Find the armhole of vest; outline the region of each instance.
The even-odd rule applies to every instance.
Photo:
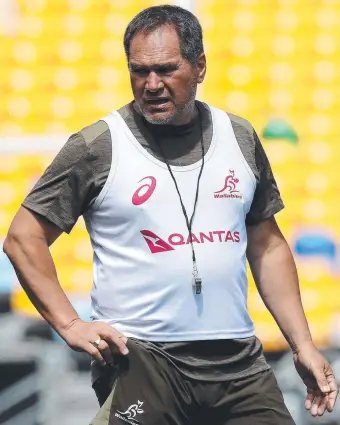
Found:
[[[237,152],[240,157],[243,164],[249,175],[255,189],[257,185],[256,177],[253,172],[245,157],[239,144],[235,133],[232,124],[231,119],[228,113],[223,111],[227,116],[231,127],[231,129],[234,135],[235,142],[234,144],[236,145],[235,148]]]
[[[109,173],[105,183],[102,189],[96,199],[93,205],[92,210],[93,211],[97,210],[104,200],[108,191],[113,183],[117,168],[118,160],[118,148],[114,141],[115,136],[112,132],[113,125],[111,127],[106,119],[101,120],[107,123],[110,134],[111,142],[111,164]],[[114,114],[111,114],[109,117],[110,120],[115,120]]]

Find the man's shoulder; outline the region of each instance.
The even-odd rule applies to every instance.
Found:
[[[102,120],[99,120],[83,128],[76,133],[80,137],[81,137],[87,146],[90,147],[96,142],[104,140],[110,140],[110,133],[109,128],[106,122]]]
[[[256,165],[255,151],[256,149],[256,141],[257,139],[255,131],[252,125],[248,120],[244,118],[229,112],[217,108],[225,114],[227,114],[231,122],[233,130],[236,140],[243,155],[254,175],[257,180],[259,176],[259,172]]]
[[[246,119],[242,117],[229,112],[217,107],[211,105],[207,105],[211,108],[216,109],[222,112],[227,114],[234,128],[239,127],[246,131],[252,135],[253,135],[254,129],[252,124]]]
[[[83,128],[76,133],[78,135],[82,138],[88,147],[92,145],[95,142],[106,141],[106,142],[111,140],[111,136],[109,127],[107,123],[102,119],[101,119]],[[127,104],[117,110],[117,112],[121,115],[124,120],[132,113],[131,111],[130,104]]]
[[[252,136],[254,129],[251,123],[246,119],[242,117],[231,113],[226,111],[226,112],[230,119],[233,125],[237,125],[248,131]]]
[[[134,102],[129,102],[129,103],[123,106],[116,111],[120,114],[120,116],[126,121],[131,115],[133,118],[133,110],[132,103]]]

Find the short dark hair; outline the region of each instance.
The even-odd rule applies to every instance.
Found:
[[[124,47],[127,58],[129,60],[130,43],[134,36],[139,32],[149,33],[163,25],[174,25],[180,40],[181,55],[192,64],[196,65],[199,57],[203,50],[203,38],[201,25],[196,17],[192,13],[185,9],[178,6],[166,5],[161,5],[148,8],[142,11],[134,17],[127,27],[124,36]]]

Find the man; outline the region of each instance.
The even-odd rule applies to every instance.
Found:
[[[290,250],[273,217],[283,206],[269,163],[253,128],[246,120],[195,100],[197,85],[205,79],[206,67],[200,24],[190,12],[175,6],[157,6],[142,11],[129,24],[124,37],[134,101],[71,137],[24,202],[14,219],[5,242],[5,250],[17,272],[21,284],[40,313],[73,349],[87,351],[93,358],[93,386],[103,407],[93,423],[190,424],[212,422],[216,425],[270,424],[285,425],[294,423],[285,405],[273,374],[262,353],[261,343],[254,335],[254,327],[247,311],[246,254],[262,298],[277,322],[293,351],[296,368],[307,387],[306,407],[315,417],[333,409],[337,394],[336,382],[330,365],[313,344],[301,303],[297,274]],[[70,232],[80,215],[84,216],[94,251],[93,322],[85,323],[80,319],[61,289],[48,247],[64,232]]]

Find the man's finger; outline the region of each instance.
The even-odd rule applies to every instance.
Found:
[[[328,399],[327,408],[328,412],[332,412],[334,408],[337,399],[338,393],[338,391],[333,391],[329,394]]]
[[[93,358],[99,363],[104,366],[105,366],[106,363],[98,349],[92,344],[90,342],[84,347],[84,351],[85,351]]]
[[[125,335],[121,334],[120,333],[119,337],[123,342],[126,346],[128,339]]]
[[[99,331],[99,333],[103,339],[105,339],[106,342],[110,344],[111,343],[115,345],[120,353],[124,355],[128,355],[129,351],[125,344],[124,340],[128,340],[121,334],[120,334],[110,327],[109,329],[104,329]]]
[[[112,354],[112,356],[114,356],[118,353],[120,352],[118,347],[114,344],[110,342],[109,345],[110,350]],[[124,343],[126,345],[128,338],[121,334],[118,334],[118,338],[122,339],[122,340]]]
[[[328,397],[327,410],[330,412],[332,412],[334,408],[338,394],[338,392],[339,392],[337,383],[333,374],[327,377],[329,384],[330,388],[330,392]]]
[[[311,412],[312,416],[317,416],[318,412],[318,409],[322,400],[322,396],[320,395],[319,395],[315,397],[313,402],[312,405],[310,412]]]
[[[328,383],[327,378],[324,372],[322,371],[317,371],[319,372],[314,374],[316,375],[314,375],[317,382],[318,387],[322,394],[327,394],[330,392],[330,388]]]
[[[107,364],[112,365],[113,363],[113,359],[111,351],[109,346],[106,341],[105,342],[102,338],[97,348]]]
[[[308,410],[310,410],[315,396],[313,390],[307,389],[308,395],[307,393],[305,404],[305,408]]]
[[[317,412],[318,416],[322,416],[324,413],[325,412],[328,401],[328,395],[322,397],[322,398]]]

